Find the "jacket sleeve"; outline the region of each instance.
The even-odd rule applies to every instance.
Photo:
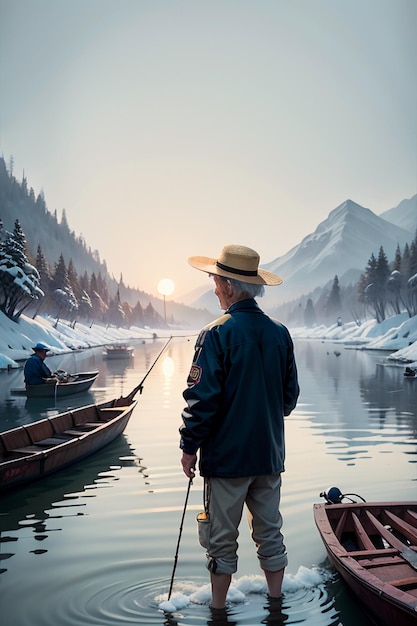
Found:
[[[296,406],[300,391],[299,387],[297,369],[295,360],[292,340],[290,338],[291,344],[291,348],[288,353],[287,360],[287,364],[286,377],[284,387],[284,416],[288,416]]]
[[[182,412],[182,425],[179,430],[181,435],[180,448],[188,454],[195,454],[212,430],[214,422],[217,416],[222,396],[222,367],[221,360],[213,342],[214,329],[209,331],[202,331],[197,341],[194,357],[187,381],[187,389],[183,392],[183,396],[187,403]]]

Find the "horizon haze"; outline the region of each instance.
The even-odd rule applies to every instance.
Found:
[[[205,284],[205,275],[189,267],[187,257],[194,255],[216,256],[226,243],[240,243],[257,249],[263,266],[286,253],[312,231],[336,207],[349,199],[380,215],[417,193],[417,81],[415,69],[417,54],[417,3],[412,0],[330,0],[224,1],[158,0],[74,0],[70,2],[51,0],[0,0],[0,150],[8,164],[13,157],[13,173],[20,181],[23,173],[36,195],[43,190],[49,211],[65,212],[70,227],[101,255],[113,277],[158,297],[158,281],[171,278],[176,288],[170,298],[177,301],[193,288]]]

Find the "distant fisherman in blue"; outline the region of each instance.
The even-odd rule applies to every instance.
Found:
[[[44,362],[45,359],[50,348],[42,343],[37,343],[33,350],[34,354],[31,355],[27,361],[24,368],[24,377],[26,385],[33,385],[44,384],[47,379],[52,377],[52,372]]]
[[[284,470],[285,447],[284,438],[284,418],[295,408],[299,393],[299,388],[292,340],[286,327],[263,313],[254,298],[263,294],[265,285],[279,285],[283,280],[277,275],[259,268],[259,254],[255,251],[242,245],[226,245],[217,259],[209,257],[190,257],[189,264],[213,277],[216,295],[224,314],[203,329],[197,340],[195,354],[183,396],[187,403],[182,413],[181,442],[183,471],[191,481],[194,476],[199,451],[199,470],[204,479],[204,511],[197,516],[200,543],[206,549],[207,563],[211,578],[213,614],[225,617],[226,598],[232,576],[237,570],[238,527],[246,503],[252,538],[256,545],[260,566],[266,577],[271,608],[279,608],[281,601],[281,589],[287,555],[281,531],[282,519],[280,512],[281,474]]]

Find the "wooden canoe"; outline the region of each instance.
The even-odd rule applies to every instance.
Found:
[[[90,455],[107,445],[123,432],[137,403],[132,396],[83,407],[0,433],[0,491],[12,489],[30,481],[42,478]]]
[[[353,592],[379,626],[412,626],[417,624],[417,501],[409,502],[386,502],[372,503],[360,502],[329,504],[314,504],[315,522],[324,544],[330,561]]]
[[[29,398],[47,398],[62,397],[88,391],[95,381],[98,375],[99,371],[92,371],[90,372],[82,372],[70,375],[68,381],[53,381],[38,385],[28,385],[24,388],[11,390],[11,394],[21,395],[25,395]]]

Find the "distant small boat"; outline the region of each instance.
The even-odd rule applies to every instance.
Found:
[[[417,378],[417,373],[416,369],[410,367],[406,367],[404,373],[404,377],[406,378],[413,379]]]
[[[134,354],[134,347],[129,345],[121,344],[111,345],[106,346],[106,350],[105,355],[107,359],[130,359]]]
[[[314,514],[315,522],[324,544],[330,561],[379,626],[412,626],[417,624],[417,501],[405,502],[352,502],[346,503],[337,498],[335,503],[328,500],[326,504],[314,504]],[[331,488],[344,497],[337,488]]]
[[[17,395],[25,395],[29,398],[45,398],[62,397],[89,390],[95,381],[99,373],[98,371],[93,371],[89,372],[82,372],[71,375],[67,375],[63,380],[53,380],[37,385],[28,385],[24,388],[11,389],[11,393]]]

